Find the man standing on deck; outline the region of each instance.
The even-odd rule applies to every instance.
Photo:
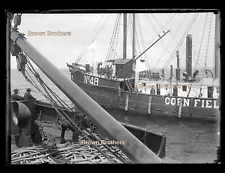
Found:
[[[36,98],[32,96],[30,92],[31,92],[31,89],[29,88],[27,88],[27,91],[24,95],[24,100],[29,101],[36,101]]]
[[[153,85],[152,86],[150,91],[150,95],[155,95],[155,89]]]
[[[19,90],[18,89],[15,89],[13,90],[14,92],[11,97],[12,99],[12,101],[17,101],[25,99],[21,96],[19,94],[18,96]]]
[[[26,91],[27,91],[24,95],[24,100],[28,103],[25,105],[27,105],[31,112],[32,117],[32,121],[33,120],[37,118],[36,107],[35,103],[36,99],[36,98],[32,96],[30,92],[31,92],[31,89],[29,88],[28,87]]]

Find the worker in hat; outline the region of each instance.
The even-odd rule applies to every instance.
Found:
[[[26,93],[24,95],[24,99],[26,103],[26,106],[30,109],[31,113],[31,120],[34,121],[37,117],[38,116],[36,108],[36,104],[35,101],[36,103],[36,98],[31,95],[31,91],[33,91],[29,88],[27,88]]]
[[[30,92],[33,91],[29,88],[27,88],[27,90],[25,91],[27,91],[24,95],[25,102],[26,101],[36,101],[36,98],[32,96]]]
[[[14,92],[11,97],[12,99],[12,101],[19,101],[25,99],[23,97],[19,95],[19,90],[17,89],[12,90],[14,91]]]
[[[71,124],[66,120],[62,119],[61,122],[61,129],[62,127],[61,136],[61,142],[59,143],[65,143],[66,141],[64,137],[65,135],[66,130],[68,129],[72,131],[73,132],[72,141],[73,142],[78,142],[78,139],[81,134],[82,133],[78,130],[73,128]],[[77,122],[78,124],[78,126],[80,130],[84,130],[90,127],[89,126],[89,125],[87,117],[85,114],[78,112],[76,113],[75,114],[76,123],[74,121],[75,125]],[[61,118],[59,117],[58,117],[59,119]]]

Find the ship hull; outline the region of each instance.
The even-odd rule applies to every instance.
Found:
[[[213,121],[218,120],[219,114],[219,103],[217,99],[197,98],[179,97],[169,96],[153,95],[122,91],[123,92],[118,91],[117,87],[110,87],[107,82],[105,86],[102,86],[105,79],[98,77],[98,79],[96,80],[97,77],[81,73],[78,71],[72,74],[72,81],[78,85],[81,88],[90,96],[103,107],[107,110],[117,110],[124,111],[130,114],[135,114],[141,116],[145,115],[150,117],[153,116],[161,116],[172,117],[181,119],[192,118],[206,120],[211,120]],[[119,86],[119,82],[111,80],[110,83],[114,82],[114,86]],[[99,82],[98,83],[88,82],[87,77],[88,75],[88,79]]]

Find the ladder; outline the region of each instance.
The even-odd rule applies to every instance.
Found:
[[[130,93],[131,92],[133,91],[133,88],[130,82],[130,80],[125,80],[126,84]]]

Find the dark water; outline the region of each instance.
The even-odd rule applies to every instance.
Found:
[[[180,122],[174,119],[170,120],[162,118],[157,119],[149,117],[126,116],[122,116],[119,114],[114,114],[115,118],[122,122],[125,122],[158,132],[162,132],[166,136],[167,140],[166,151],[166,156],[172,159],[185,163],[211,163],[217,158],[216,149],[219,139],[218,133],[219,131],[219,126],[215,123],[204,122],[196,121],[184,121]],[[15,88],[20,89],[20,94],[23,95],[27,87],[31,87],[34,91],[32,93],[35,97],[41,100],[46,101],[45,97],[28,82],[24,78],[21,73],[16,70],[11,70],[11,91]],[[40,75],[46,83],[54,91],[65,101],[69,104],[71,104],[70,100],[49,80],[39,71],[38,71]],[[61,72],[66,76],[64,77],[70,78],[68,69],[62,69]]]
[[[114,115],[117,120],[131,124],[140,126],[144,128],[152,130],[156,132],[161,132],[165,135],[167,139],[166,148],[166,156],[172,159],[179,161],[183,163],[212,163],[217,156],[216,151],[219,140],[218,132],[220,127],[216,123],[206,122],[198,122],[191,120],[179,121],[175,119],[168,120],[168,119],[164,120],[163,117],[158,119],[147,117],[138,117],[128,115],[122,118],[122,117],[118,115]]]

